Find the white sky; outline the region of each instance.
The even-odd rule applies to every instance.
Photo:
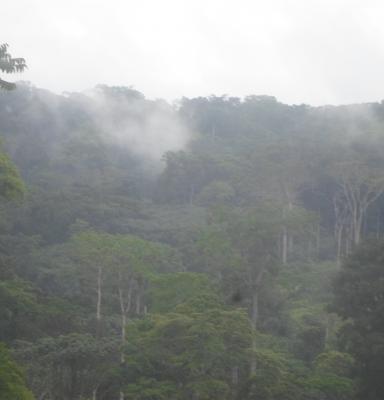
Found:
[[[384,0],[362,0],[136,0],[1,0],[0,43],[8,42],[11,55],[25,57],[29,68],[27,72],[7,78],[28,80],[37,86],[47,88],[56,92],[85,90],[99,83],[114,85],[132,85],[150,98],[162,97],[171,100],[185,96],[228,95],[269,94],[286,103],[333,104],[372,101],[384,99]]]

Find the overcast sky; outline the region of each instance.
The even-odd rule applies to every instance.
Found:
[[[250,94],[269,94],[286,103],[331,104],[376,101],[384,99],[384,1],[364,0],[157,0],[3,0],[1,6],[0,42],[9,42],[11,55],[26,57],[29,68],[26,73],[8,78],[28,80],[37,86],[50,89],[56,92],[85,90],[99,83],[133,86],[150,98],[178,99],[182,96],[223,95],[244,96]]]

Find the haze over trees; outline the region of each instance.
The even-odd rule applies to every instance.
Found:
[[[57,95],[25,83],[18,83],[17,90],[0,92],[0,130],[8,157],[0,160],[1,219],[0,244],[0,342],[0,359],[0,399],[83,400],[133,399],[138,400],[301,400],[382,400],[383,285],[382,278],[384,219],[384,103],[319,107],[283,104],[271,96],[182,98],[176,107],[161,100],[150,100],[133,88],[100,86],[87,93]],[[29,389],[24,388],[22,369]],[[24,200],[13,200],[24,192]]]

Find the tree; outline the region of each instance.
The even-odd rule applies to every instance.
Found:
[[[338,240],[338,252],[340,252],[340,236],[342,232],[340,225],[349,230],[350,238],[354,246],[358,245],[361,241],[363,224],[370,206],[381,196],[384,191],[384,177],[381,168],[374,168],[357,159],[341,162],[336,165],[336,173],[338,177],[339,191],[336,192],[334,200],[335,208],[337,230]]]
[[[144,301],[145,291],[152,276],[162,272],[168,272],[177,271],[180,267],[179,260],[176,252],[168,246],[158,243],[145,240],[133,235],[110,235],[107,242],[108,250],[104,251],[108,254],[110,264],[107,266],[111,275],[111,282],[117,295],[121,318],[121,340],[124,345],[126,338],[126,326],[130,315],[134,314],[137,316],[147,312],[147,307]],[[125,363],[125,356],[123,351],[121,354],[121,362]]]
[[[278,264],[277,243],[282,225],[281,213],[277,212],[275,207],[264,205],[263,206],[240,210],[231,210],[219,208],[214,209],[211,218],[212,227],[203,232],[202,237],[197,242],[201,260],[207,263],[207,268],[211,269],[211,273],[219,275],[224,283],[223,287],[225,288],[226,281],[237,283],[237,290],[232,292],[234,303],[243,303],[249,310],[251,328],[255,334],[259,328],[260,314],[260,306],[262,293],[266,291],[268,279],[272,274]],[[251,359],[251,374],[256,372],[256,358]],[[253,338],[252,348],[254,353],[256,352],[256,342]],[[244,303],[240,299],[244,297]]]
[[[6,199],[14,199],[24,193],[25,188],[17,170],[6,154],[0,151],[0,196]],[[7,52],[8,44],[0,44],[0,71],[7,73],[23,72],[26,67],[25,60],[22,58],[12,58],[10,54]],[[15,84],[6,81],[0,78],[0,89],[11,90],[15,88]]]
[[[89,334],[72,333],[67,335],[61,335],[57,337],[47,337],[31,342],[18,342],[14,354],[26,365],[28,380],[33,390],[39,399],[90,399],[103,398],[103,393],[107,392],[111,397],[115,396],[118,390],[117,381],[114,371],[118,357],[118,341],[113,338],[96,338]]]
[[[132,324],[127,335],[126,354],[127,367],[124,372],[125,392],[128,398],[144,400],[173,398],[206,400],[218,398],[228,398],[232,390],[238,390],[238,379],[233,379],[232,368],[235,364],[247,369],[248,349],[251,334],[245,311],[237,310],[233,311],[220,308],[210,308],[206,306],[205,310],[196,312],[193,306],[186,305],[166,314],[149,316]]]
[[[319,354],[313,364],[312,372],[305,381],[305,387],[310,399],[349,400],[355,399],[355,385],[352,377],[353,363],[353,359],[349,354],[336,351],[330,351]]]
[[[25,192],[25,187],[23,182],[19,174],[17,169],[6,154],[0,150],[0,197],[6,200],[13,200],[21,197]]]
[[[26,388],[23,375],[19,367],[12,359],[7,349],[4,344],[0,343],[0,400],[33,400],[33,396],[31,392]]]
[[[117,298],[121,321],[120,327],[122,349],[120,355],[120,364],[125,365],[125,354],[123,349],[126,339],[126,331],[129,315],[139,315],[146,312],[146,306],[144,302],[144,296],[148,281],[152,274],[171,271],[179,266],[179,260],[175,251],[168,246],[145,240],[133,235],[114,235],[89,231],[74,235],[73,242],[76,256],[80,262],[87,270],[85,276],[88,281],[90,274],[96,274],[96,281],[92,285],[96,290],[96,317],[99,327],[101,322],[103,290],[106,281],[109,285],[109,296]],[[120,390],[120,399],[124,399],[124,393]]]
[[[5,44],[0,44],[0,72],[11,73],[22,72],[26,69],[26,64],[24,58],[13,58],[8,52],[8,44],[4,43]],[[0,89],[11,90],[16,87],[15,84],[4,80],[0,78]]]
[[[340,338],[346,350],[353,355],[356,360],[356,366],[360,384],[359,390],[362,397],[369,400],[378,400],[384,398],[384,383],[382,378],[384,373],[384,286],[384,242],[372,241],[360,246],[347,260],[342,267],[335,282],[333,309],[346,321],[344,326],[340,333]]]
[[[82,279],[81,280],[87,286],[82,288],[87,290],[90,286],[95,294],[95,314],[99,330],[102,318],[103,287],[105,278],[105,270],[110,264],[110,244],[113,240],[113,236],[108,234],[99,233],[92,231],[86,231],[75,235],[71,239],[71,249],[74,260],[78,265],[82,267],[79,272]]]

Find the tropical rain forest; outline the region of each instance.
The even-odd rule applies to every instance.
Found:
[[[383,400],[384,390],[384,103],[377,102],[337,106],[287,105],[270,96],[251,95],[243,98],[227,96],[184,97],[173,103],[160,99],[150,99],[133,87],[100,85],[84,92],[53,93],[27,82],[9,82],[12,73],[25,71],[26,61],[11,56],[12,47],[0,46],[0,127],[2,147],[0,160],[0,400]]]

